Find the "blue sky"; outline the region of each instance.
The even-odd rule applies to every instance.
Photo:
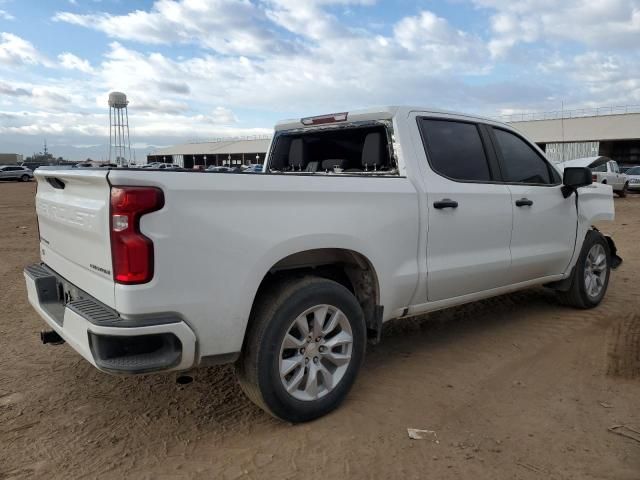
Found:
[[[398,0],[160,0],[136,1],[114,0],[0,0],[0,150],[29,154],[40,149],[45,137],[54,153],[77,159],[106,156],[108,128],[106,100],[109,91],[118,90],[128,93],[132,139],[140,156],[157,146],[230,136],[268,134],[276,119],[387,104],[417,104],[494,116],[511,112],[557,110],[563,101],[566,108],[640,104],[640,0],[557,1],[547,0]]]

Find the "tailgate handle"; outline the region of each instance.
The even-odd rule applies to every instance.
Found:
[[[64,189],[65,187],[65,183],[61,180],[59,178],[53,177],[46,177],[46,180],[53,188],[58,189]]]

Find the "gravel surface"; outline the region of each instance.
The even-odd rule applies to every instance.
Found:
[[[302,478],[459,479],[640,479],[640,441],[628,437],[633,430],[608,428],[621,424],[640,432],[640,195],[616,200],[617,222],[599,226],[614,235],[625,263],[613,275],[605,301],[595,310],[579,311],[557,305],[553,294],[541,288],[516,293],[415,319],[387,323],[381,345],[370,348],[361,375],[345,404],[330,416],[297,427],[273,419],[251,404],[242,394],[229,367],[200,369],[191,385],[176,385],[175,376],[115,377],[97,371],[67,346],[41,346],[37,333],[45,326],[27,303],[22,268],[38,259],[37,229],[34,211],[34,183],[0,183],[0,479],[37,478],[235,479],[240,478],[298,479]],[[409,439],[407,428],[432,431],[419,440]]]

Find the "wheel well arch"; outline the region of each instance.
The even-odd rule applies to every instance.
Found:
[[[290,254],[273,264],[262,278],[253,301],[249,323],[253,315],[253,308],[261,294],[273,283],[297,276],[302,277],[312,275],[336,281],[352,292],[362,307],[368,329],[374,330],[381,324],[380,289],[378,277],[372,262],[364,255],[353,250],[340,248],[317,248]]]

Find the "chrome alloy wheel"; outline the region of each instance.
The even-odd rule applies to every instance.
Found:
[[[587,255],[584,272],[585,290],[588,296],[592,298],[597,298],[603,290],[607,273],[607,256],[604,248],[601,244],[597,243],[592,246]]]
[[[296,399],[304,401],[316,400],[328,394],[339,384],[350,364],[353,346],[353,336],[350,324],[344,313],[334,306],[324,304],[312,307],[300,314],[292,323],[287,331],[281,345],[279,359],[279,371],[282,384],[287,392]]]

